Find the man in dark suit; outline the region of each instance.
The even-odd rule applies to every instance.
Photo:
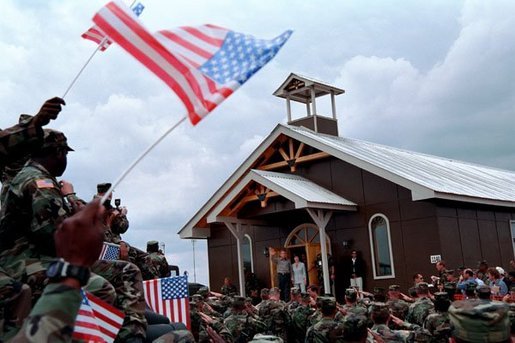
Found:
[[[358,256],[357,250],[353,250],[351,253],[351,257],[346,264],[347,269],[350,275],[350,287],[354,287],[363,292],[364,261]]]

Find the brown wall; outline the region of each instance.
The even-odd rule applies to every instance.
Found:
[[[336,287],[339,298],[349,281],[342,268],[345,259],[349,258],[351,249],[359,250],[366,264],[365,288],[382,287],[397,283],[405,290],[411,286],[413,273],[422,273],[428,281],[430,275],[435,273],[435,267],[430,262],[430,255],[441,255],[452,269],[462,265],[475,266],[480,259],[486,259],[490,262],[505,266],[513,256],[509,226],[509,219],[515,219],[515,211],[449,202],[411,201],[411,191],[335,158],[320,160],[308,166],[301,164],[296,173],[358,204],[358,212],[335,211],[327,228],[336,267]],[[263,248],[271,246],[283,246],[289,233],[298,225],[312,221],[304,209],[295,210],[292,203],[282,198],[270,199],[267,207],[263,209],[256,203],[250,203],[240,211],[239,218],[258,218],[271,223],[270,227],[258,227],[246,228],[252,238],[255,273],[265,286],[270,284],[268,259],[263,256]],[[389,220],[396,279],[373,280],[368,227],[369,218],[378,213],[383,213]],[[215,227],[208,242],[210,269],[210,282],[215,290],[220,287],[227,272],[237,282],[237,264],[235,240],[225,227]],[[342,245],[342,241],[350,241],[351,245],[347,248]],[[290,172],[286,169],[279,172]]]

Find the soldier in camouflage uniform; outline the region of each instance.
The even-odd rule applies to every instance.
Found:
[[[287,304],[287,309],[289,314],[291,315],[296,308],[300,305],[301,299],[301,292],[299,288],[297,287],[292,287],[290,290],[290,299],[291,299]]]
[[[234,285],[229,277],[225,277],[224,280],[224,282],[221,288],[221,294],[229,296],[233,296],[238,294],[238,290],[237,289]]]
[[[256,333],[264,333],[266,330],[266,325],[261,321],[248,314],[245,310],[245,298],[237,296],[233,298],[232,310],[232,314],[224,320],[224,324],[234,339],[234,342],[243,343],[250,342]]]
[[[367,316],[367,308],[361,305],[357,305],[357,292],[355,288],[350,288],[345,290],[345,304],[339,308],[339,312],[336,315],[336,320],[344,321],[344,317],[351,314]]]
[[[424,322],[426,318],[429,314],[434,312],[434,305],[432,301],[429,297],[429,293],[428,284],[423,282],[416,285],[417,299],[414,303],[410,305],[406,320],[411,323],[423,326]]]
[[[53,238],[56,229],[60,222],[71,214],[78,211],[85,203],[75,196],[72,185],[66,182],[58,183],[55,177],[62,175],[66,167],[66,154],[71,150],[67,144],[66,137],[61,132],[45,129],[43,143],[39,150],[32,152],[31,158],[11,182],[0,218],[0,239],[3,251],[0,261],[0,266],[17,277],[26,278],[34,293],[39,291],[44,284],[46,267],[55,258],[56,254]],[[134,266],[127,266],[127,262],[119,261],[98,261],[92,268],[94,272],[108,278],[110,277],[120,299],[119,305],[123,304],[126,315],[126,324],[120,333],[121,337],[140,336],[145,337],[146,321],[143,314],[145,305],[143,296],[140,271]]]
[[[271,291],[267,288],[262,288],[260,292],[260,294],[261,302],[259,303],[255,306],[259,313],[259,308],[265,304],[268,299],[269,301],[269,291]]]
[[[334,320],[334,317],[336,313],[336,300],[332,297],[319,297],[320,304],[320,308],[322,315],[322,319],[307,330],[306,337],[306,342],[322,343],[327,342],[343,342],[343,333],[344,331],[343,324]]]
[[[508,314],[508,305],[504,303],[487,299],[481,299],[481,293],[479,299],[470,299],[453,302],[449,308],[449,316],[451,324],[453,328],[452,337],[463,342],[510,342],[510,326]],[[479,286],[482,288],[488,286]]]
[[[159,253],[159,243],[156,241],[147,241],[147,249],[148,257],[152,266],[155,270],[158,275],[158,278],[170,277],[171,274],[168,263],[165,256]]]
[[[408,313],[410,304],[405,301],[401,299],[400,286],[398,285],[390,285],[388,293],[388,300],[386,303],[389,309],[391,314],[400,319],[405,320]],[[401,329],[395,325],[393,321],[390,321],[390,328],[393,329]]]
[[[431,342],[440,343],[447,343],[451,335],[451,330],[450,321],[448,313],[448,309],[451,303],[449,299],[448,294],[444,292],[438,292],[434,294],[435,298],[435,309],[436,313],[430,314],[426,319],[424,323],[424,328],[428,330],[431,334],[432,338]]]
[[[267,329],[266,333],[280,337],[285,341],[287,341],[288,331],[291,319],[287,309],[287,304],[280,299],[281,290],[275,286],[274,288],[270,289],[269,296],[270,297],[263,305],[259,307],[258,315],[266,325]]]
[[[420,341],[423,339],[417,339],[417,336],[428,339],[430,336],[428,332],[423,329],[418,325],[409,323],[401,320],[391,315],[389,311],[388,306],[384,303],[374,303],[371,307],[371,318],[374,324],[371,330],[381,336],[381,337],[385,343],[394,342],[407,342]],[[397,326],[402,327],[402,330],[393,330],[389,328],[388,324],[390,320],[395,321]]]
[[[307,293],[301,293],[301,302],[299,306],[293,311],[292,316],[291,326],[292,340],[297,343],[301,343],[304,342],[307,330],[309,326],[308,323],[308,318],[313,314],[314,310],[310,307],[311,300],[311,296]]]

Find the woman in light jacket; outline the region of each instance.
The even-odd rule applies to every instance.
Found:
[[[294,262],[292,265],[292,281],[295,287],[298,287],[301,291],[302,292],[306,292],[306,281],[307,283],[306,271],[304,263],[299,261],[299,256],[295,255],[294,258]]]

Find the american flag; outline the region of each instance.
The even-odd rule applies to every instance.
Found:
[[[101,260],[118,260],[119,258],[120,250],[120,246],[116,244],[104,242],[103,245],[99,258]]]
[[[75,324],[73,335],[73,339],[83,342],[113,342],[119,331],[124,321],[124,313],[92,295],[81,291],[83,298]]]
[[[293,31],[287,31],[272,40],[264,40],[212,25],[205,25],[197,27],[182,27],[168,31],[161,31],[154,35],[147,31],[127,6],[119,2],[110,2],[93,17],[94,23],[114,41],[153,72],[177,94],[186,107],[190,119],[193,124],[197,123],[238,88],[263,66],[274,57],[290,36]]]
[[[112,43],[112,41],[108,39],[104,32],[95,25],[81,35],[82,38],[90,40],[98,44],[103,44],[99,49],[101,51],[105,51]],[[138,16],[142,13],[145,7],[141,3],[137,3],[131,10]]]
[[[167,317],[173,322],[181,322],[185,324],[189,330],[190,326],[189,305],[188,286],[187,276],[179,276],[177,277],[173,277],[158,279],[143,281],[144,287],[145,300],[152,310]]]

